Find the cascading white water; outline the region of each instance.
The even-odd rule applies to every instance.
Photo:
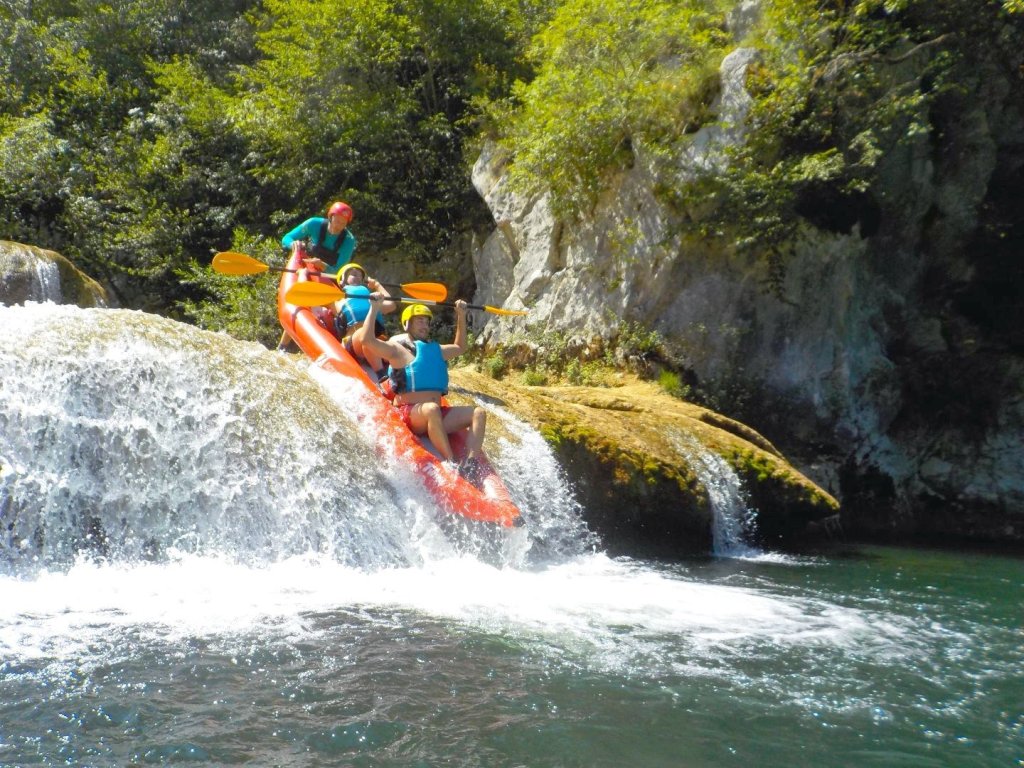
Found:
[[[854,581],[866,587],[851,599],[845,571],[831,588],[800,588],[787,569],[826,570],[816,563],[703,560],[672,564],[609,557],[598,550],[548,448],[534,430],[489,401],[489,450],[525,517],[506,559],[483,559],[438,522],[445,518],[399,461],[378,454],[360,428],[358,391],[294,358],[140,313],[30,304],[0,312],[0,764],[119,765],[196,759],[212,764],[441,764],[456,754],[474,764],[578,762],[579,744],[590,745],[586,764],[675,764],[694,749],[711,748],[696,765],[747,764],[773,738],[788,749],[780,765],[798,762],[817,733],[819,755],[830,755],[835,732],[845,730],[861,749],[864,728],[889,729],[918,682],[915,669],[929,670],[918,689],[932,692],[938,666],[952,692],[933,696],[906,719],[931,729],[934,712],[956,710],[993,668],[986,653],[961,673],[977,624],[921,623],[921,608],[924,580],[906,609],[878,608],[875,562]],[[690,445],[717,510],[741,496],[724,468]],[[1019,669],[1011,611],[1006,608],[1003,670]],[[1010,723],[1010,692],[977,719]],[[751,748],[730,758],[738,711]],[[763,717],[767,710],[810,725],[776,736],[779,721]],[[906,674],[881,699],[874,681]],[[902,560],[892,570],[906,591]]]
[[[35,271],[37,283],[33,291],[33,298],[39,301],[59,301],[62,297],[62,293],[59,270],[55,262],[42,259],[35,259]]]
[[[57,263],[52,259],[45,256],[36,249],[9,242],[0,250],[0,293],[12,293],[24,301],[39,302],[60,302],[63,297],[60,273]]]
[[[157,558],[168,552],[218,554],[258,564],[312,551],[344,564],[371,568],[422,562],[425,557],[450,555],[451,544],[436,526],[441,514],[408,474],[373,449],[373,441],[343,415],[360,407],[359,397],[335,377],[317,382],[305,361],[272,354],[261,348],[139,312],[92,310],[31,303],[24,307],[0,307],[0,510],[4,519],[0,548],[7,563],[67,564],[82,550],[120,559]],[[548,471],[556,488],[541,498],[524,499],[523,511],[545,531],[567,529],[561,545],[578,552],[579,516],[552,460]],[[518,448],[510,443],[495,462],[516,462]],[[511,556],[520,560],[530,545],[527,540]]]
[[[550,447],[539,432],[503,408],[483,398],[475,397],[476,403],[487,410],[492,420],[499,419],[505,431],[497,441],[503,478],[507,486],[530,516],[533,555],[543,559],[553,556],[598,549],[599,541],[582,523],[582,511],[570,490],[563,472]],[[544,514],[532,514],[532,510],[544,510]]]
[[[750,508],[745,499],[739,477],[726,461],[703,446],[692,436],[676,433],[671,436],[676,449],[685,456],[707,491],[713,515],[712,533],[713,543],[713,554],[720,557],[748,557],[760,555],[760,551],[751,545],[750,541],[756,532],[756,511]]]
[[[153,557],[169,549],[191,552],[224,552],[243,560],[270,560],[308,550],[327,552],[344,561],[386,562],[401,558],[399,522],[370,527],[361,524],[380,506],[395,506],[392,491],[364,457],[368,450],[326,419],[316,421],[330,407],[313,385],[297,392],[295,370],[255,345],[241,344],[142,313],[28,304],[25,308],[3,308],[0,407],[2,482],[5,548],[44,563],[66,562],[77,550],[89,549],[118,558]],[[357,458],[323,473],[321,462],[335,451]],[[301,399],[303,407],[294,414],[291,408]]]

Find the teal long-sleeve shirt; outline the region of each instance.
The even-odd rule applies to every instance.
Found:
[[[332,251],[336,250],[339,238],[345,238],[339,251],[337,261],[327,267],[324,274],[335,274],[339,268],[351,261],[357,242],[356,238],[347,227],[338,236],[327,233],[321,245]],[[283,236],[280,244],[286,249],[290,249],[295,241],[307,239],[312,243],[316,245],[322,225],[326,224],[326,219],[322,217],[314,217],[307,220]]]

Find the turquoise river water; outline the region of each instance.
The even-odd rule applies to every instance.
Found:
[[[443,524],[412,481],[373,452],[356,419],[300,420],[294,414],[359,408],[354,396],[292,358],[136,313],[31,305],[0,312],[0,766],[114,766],[139,765],[575,767],[612,766],[1024,766],[1023,559],[993,554],[850,546],[829,556],[795,557],[742,545],[742,529],[713,557],[669,563],[608,557],[592,535],[542,440],[512,416],[491,405],[495,459],[524,511],[526,526],[502,537]]]

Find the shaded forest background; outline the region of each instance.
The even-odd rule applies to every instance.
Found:
[[[763,52],[746,83],[755,100],[749,142],[735,150],[731,164],[658,190],[682,209],[695,198],[717,200],[717,214],[700,222],[699,237],[727,236],[780,263],[800,217],[822,214],[807,201],[832,201],[839,212],[873,183],[877,157],[919,129],[914,116],[958,86],[956,76],[978,44],[1021,50],[1023,0],[764,0],[753,24],[734,23],[739,3],[710,0],[141,0],[1,0],[0,11],[0,237],[59,251],[111,289],[119,303],[269,342],[276,339],[272,280],[227,280],[206,269],[213,252],[233,248],[279,264],[279,235],[339,197],[353,204],[360,262],[391,252],[423,264],[437,259],[461,233],[488,225],[488,213],[469,182],[470,168],[484,139],[498,140],[510,154],[511,179],[525,191],[549,191],[556,210],[566,218],[585,216],[609,174],[632,163],[636,145],[669,166],[682,160],[695,129],[713,121],[718,65],[741,42]],[[925,49],[936,52],[919,89],[893,89],[878,76],[879,65]]]

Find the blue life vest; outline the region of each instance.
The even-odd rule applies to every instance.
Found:
[[[343,289],[347,297],[340,308],[345,320],[346,326],[363,322],[371,309],[369,300],[370,292],[366,286],[359,286],[345,286]]]
[[[368,297],[371,291],[365,286],[347,286],[343,288],[347,298],[341,305],[341,310],[335,319],[335,329],[339,338],[344,339],[347,335],[350,326],[364,322],[369,312],[370,304]],[[379,315],[375,323],[375,335],[380,336],[385,333],[385,328]]]
[[[405,368],[396,369],[389,365],[388,375],[395,393],[433,391],[447,394],[449,385],[448,366],[439,343],[435,341],[427,342],[416,340],[414,344],[407,337],[399,342],[416,356]]]
[[[311,247],[311,255],[316,257],[329,264],[333,265],[332,269],[340,268],[344,264],[340,263],[341,250],[349,234],[347,229],[342,231],[336,238],[335,243],[333,248],[329,248],[324,245],[328,236],[330,236],[328,229],[328,223],[325,219],[320,227],[317,240]]]

